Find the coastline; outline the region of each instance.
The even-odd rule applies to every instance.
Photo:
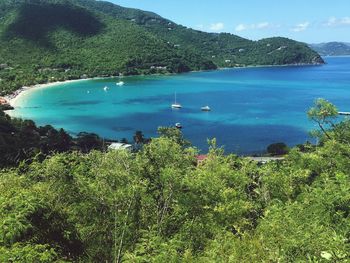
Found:
[[[82,104],[81,103],[83,109],[89,111],[91,107],[95,107],[96,103],[98,101],[102,102],[103,103],[108,102],[105,104],[110,104],[109,97],[103,91],[103,87],[106,85],[110,87],[111,89],[110,93],[116,89],[111,88],[113,84],[114,86],[116,81],[117,83],[119,79],[124,81],[126,85],[122,88],[117,89],[122,93],[125,91],[126,93],[130,92],[127,90],[132,90],[133,85],[134,85],[138,86],[138,82],[141,81],[145,81],[146,86],[151,85],[153,85],[152,80],[156,83],[159,81],[160,82],[159,86],[165,86],[162,84],[164,79],[164,83],[168,83],[166,82],[169,81],[173,84],[173,80],[176,85],[176,87],[179,86],[181,87],[182,84],[189,86],[183,88],[184,93],[187,94],[187,88],[191,89],[192,83],[187,80],[193,78],[197,80],[197,77],[201,79],[202,78],[200,77],[205,76],[205,78],[209,78],[217,76],[218,80],[219,80],[215,86],[220,87],[221,85],[225,85],[225,81],[220,81],[220,76],[228,76],[230,79],[232,75],[233,77],[232,86],[231,84],[227,84],[228,90],[232,90],[232,94],[234,94],[235,90],[235,88],[230,88],[233,87],[237,87],[237,92],[240,92],[240,90],[246,90],[244,86],[244,80],[246,79],[248,82],[252,80],[252,75],[255,79],[255,74],[259,75],[258,76],[258,77],[265,72],[268,74],[279,74],[283,74],[284,76],[284,72],[288,73],[290,70],[292,73],[299,72],[316,72],[323,71],[328,72],[327,68],[330,67],[326,65],[321,67],[317,66],[313,66],[297,65],[299,66],[294,65],[289,69],[291,70],[287,69],[286,71],[282,69],[277,69],[279,68],[288,67],[286,66],[279,67],[278,66],[276,70],[273,69],[269,70],[270,69],[263,70],[257,69],[249,73],[250,70],[245,68],[229,68],[226,74],[225,72],[226,70],[223,69],[224,72],[219,72],[222,70],[211,70],[211,72],[207,70],[198,71],[201,72],[205,71],[209,72],[202,75],[202,73],[195,73],[175,74],[157,74],[154,76],[156,74],[149,75],[150,74],[145,74],[143,78],[143,76],[124,76],[120,78],[117,77],[119,76],[105,76],[99,80],[89,80],[94,78],[81,79],[77,79],[72,81],[82,81],[70,84],[69,81],[53,82],[42,85],[33,85],[31,90],[29,91],[24,91],[23,96],[22,93],[16,102],[15,101],[16,108],[13,112],[8,111],[9,115],[15,118],[33,119],[40,123],[40,125],[50,124],[54,126],[52,127],[59,128],[61,127],[68,131],[71,135],[75,135],[81,130],[86,130],[88,131],[95,132],[101,136],[103,136],[107,138],[111,138],[118,139],[126,137],[124,138],[132,139],[130,136],[131,132],[130,132],[133,127],[132,128],[130,124],[129,126],[129,121],[135,124],[136,128],[133,129],[136,130],[143,130],[147,135],[152,133],[151,132],[146,130],[148,129],[147,125],[149,125],[151,126],[147,120],[144,122],[148,124],[143,126],[143,122],[138,128],[137,125],[137,121],[131,121],[133,117],[134,116],[130,114],[131,118],[130,120],[128,114],[128,113],[124,113],[120,115],[120,117],[123,122],[118,123],[118,125],[115,125],[119,128],[114,128],[114,126],[109,126],[113,128],[106,128],[106,130],[109,129],[113,135],[110,135],[107,131],[105,134],[105,131],[101,129],[98,125],[94,125],[94,123],[86,117],[87,119],[87,123],[86,127],[89,127],[85,128],[84,123],[81,125],[72,121],[71,124],[69,119],[71,114],[72,116],[77,115],[78,117],[79,112],[77,110],[77,114],[74,111],[76,110],[72,107],[76,107],[75,103],[79,103],[81,100]],[[205,113],[201,114],[199,110],[198,112],[198,116],[196,112],[191,116],[190,114],[189,116],[190,118],[195,117],[199,119],[198,123],[200,123],[197,125],[201,125],[202,120],[204,124],[203,127],[209,128],[211,127],[215,127],[215,126],[211,126],[212,116],[216,126],[216,123],[220,124],[222,123],[222,127],[227,128],[226,124],[226,120],[220,116],[219,112],[217,107],[221,106],[220,102],[218,105],[213,105],[215,104],[217,100],[214,102],[202,100],[204,101],[200,102],[196,100],[193,100],[189,102],[191,103],[184,102],[183,106],[189,105],[189,108],[193,108],[193,110],[198,110],[200,106],[204,105],[209,104],[212,109],[213,109],[212,113]],[[241,106],[244,107],[249,110],[248,111],[247,118],[246,117],[242,115],[244,117],[236,117],[236,113],[232,113],[232,118],[228,119],[229,121],[227,122],[232,122],[232,125],[238,125],[238,123],[242,122],[242,127],[246,125],[246,126],[251,125],[247,123],[254,123],[258,126],[263,124],[260,123],[264,122],[264,121],[260,114],[264,114],[263,111],[258,111],[260,110],[255,111],[254,108],[255,106],[251,104],[248,103]],[[263,147],[259,147],[254,149],[251,144],[247,143],[244,142],[245,147],[241,149],[240,147],[236,146],[232,143],[231,144],[231,139],[226,141],[226,137],[223,143],[220,144],[225,145],[229,145],[227,149],[229,149],[228,151],[232,152],[236,151],[240,153],[238,154],[243,154],[247,155],[252,154],[256,154],[260,155],[260,150],[264,148]],[[141,114],[144,114],[144,107],[149,104],[152,104],[152,108],[154,103],[154,101],[147,99],[145,95],[149,95],[147,91],[145,91],[145,94],[135,94],[137,95],[134,101],[136,112],[140,109]],[[172,126],[175,122],[170,118],[164,118],[159,115],[160,116],[159,121],[156,120],[154,125],[152,124],[152,127],[156,127],[162,124],[164,120],[164,125]],[[161,90],[159,92],[160,96],[169,96],[170,99],[166,99],[166,101],[164,104],[164,109],[168,109],[169,104],[168,106],[169,101],[172,101],[174,94],[173,96],[174,91],[170,92]],[[269,85],[271,84],[266,85],[267,89],[272,91],[271,92],[271,97],[274,97],[276,93],[275,92],[277,91],[277,95],[275,96],[279,96],[278,93],[281,91],[273,88],[276,87],[280,87],[280,83],[276,83],[279,85]],[[220,89],[213,89],[214,85],[212,88],[211,86],[215,84],[210,84],[213,82],[208,82],[208,88],[207,90],[206,85],[200,84],[198,85],[200,88],[203,87],[203,94],[208,90],[212,90],[216,92],[218,90],[220,93]],[[106,116],[110,113],[102,108],[105,106],[101,107],[97,106],[99,109],[103,109],[97,115],[96,113],[97,118],[107,118]],[[283,124],[282,126],[281,124],[281,128],[279,127],[272,131],[273,135],[276,131],[276,137],[283,135],[282,131],[281,133],[279,129],[283,130],[284,128],[284,122],[279,122]],[[187,132],[186,130],[191,131],[189,132],[190,136],[192,136],[191,132],[193,132],[190,130],[193,126],[191,128],[190,124],[186,124],[186,120],[181,119],[181,123],[183,124],[185,128],[184,131]],[[343,60],[330,60],[328,64],[332,66],[332,62],[335,63],[339,64],[339,70],[344,70],[341,68],[343,64],[342,63]],[[241,102],[239,98],[241,96],[237,96],[233,95],[232,97],[234,98],[234,102],[236,102],[238,108],[236,109],[239,109]],[[119,109],[115,109],[116,113],[114,115],[113,113],[113,118],[119,119]],[[260,86],[260,82],[254,82],[253,80],[251,87],[253,87]],[[61,116],[65,118],[65,113],[70,111],[73,110],[72,112],[67,114],[67,122],[66,121],[65,119],[60,120]],[[175,117],[180,115],[180,113],[174,113],[170,112],[165,114],[168,114],[171,118],[172,113]],[[201,149],[205,149],[206,145],[205,143],[199,142],[198,141],[198,145],[201,145]],[[127,105],[128,102],[131,105],[133,101],[127,102],[129,101],[127,100],[122,99],[121,101]],[[207,132],[210,133],[214,134],[216,138],[216,131],[214,128],[211,130]],[[243,111],[238,110],[234,112],[238,112],[237,116],[241,116],[242,112],[245,112]],[[239,77],[242,76],[242,81],[239,81],[234,78],[237,76]],[[93,129],[92,125],[96,126],[96,131],[92,129],[88,130],[90,125]],[[156,94],[150,93],[150,97],[154,96],[158,96],[158,90]],[[277,123],[271,122],[272,123],[268,122],[270,123],[265,127],[269,128],[268,125],[274,125]],[[92,91],[90,95],[84,95],[87,93],[87,89],[88,90]],[[63,106],[62,108],[63,114],[61,114],[61,110],[60,108],[61,102]],[[182,112],[182,117],[187,118],[186,113],[185,111],[184,115]],[[247,133],[244,132],[243,134],[249,134],[250,128],[248,129],[247,127]],[[259,117],[257,120],[253,120],[255,115]],[[281,138],[281,141],[287,141],[288,143],[289,138],[285,140]],[[51,85],[52,89],[45,89],[46,87],[50,87]],[[52,87],[52,86],[58,84],[56,85],[60,84],[60,85],[61,86],[56,86]],[[126,106],[127,112],[130,112],[127,107],[129,106]],[[298,133],[301,131],[297,130],[296,131],[296,135]],[[198,136],[193,136],[195,139],[199,141],[196,137]],[[261,82],[262,87],[265,87],[263,83]],[[157,107],[154,107],[155,112],[157,109],[158,111]],[[249,89],[250,85],[248,84],[247,86],[249,91]],[[94,95],[98,95],[100,97],[94,97]],[[252,140],[256,138],[254,136],[252,136]],[[56,98],[58,99],[51,100],[51,98]],[[286,88],[289,88],[289,85],[286,85]],[[115,106],[111,106],[111,108],[116,108]],[[193,112],[191,111],[187,111],[191,114]],[[227,112],[231,114],[231,111],[230,110]],[[274,66],[270,68],[275,68],[277,67],[275,66]],[[293,67],[297,67],[294,71]],[[107,98],[106,102],[103,98]],[[77,128],[73,128],[75,124]],[[290,144],[290,145],[294,145],[294,142]],[[169,85],[170,88],[174,86],[170,85]],[[96,89],[96,94],[95,92],[93,89]],[[62,125],[66,125],[66,122],[68,126],[64,126]],[[189,98],[185,98],[185,96],[184,96],[185,99],[187,100]],[[348,62],[348,59],[344,61]],[[62,84],[60,83],[68,83],[66,84]],[[321,82],[321,86],[324,86]],[[140,85],[140,88],[144,86]],[[299,89],[296,89],[297,93]],[[282,89],[281,92],[285,92]],[[40,103],[44,103],[41,106]],[[55,115],[57,110],[57,116]],[[231,123],[227,124],[227,125],[231,125]],[[264,66],[266,67],[264,68],[269,68],[269,67]],[[47,110],[48,114],[45,113]],[[284,86],[285,85],[281,85],[281,87]],[[181,93],[183,91],[180,91],[180,95]],[[130,94],[133,96],[132,92]],[[160,99],[163,100],[164,97]],[[141,105],[144,103],[146,105]],[[251,117],[252,118],[251,122],[250,121]],[[152,132],[155,130],[153,128]],[[259,89],[256,90],[259,92]],[[85,97],[80,97],[80,96],[84,96]],[[256,105],[259,107],[259,104]],[[53,112],[51,114],[50,110],[51,111]],[[87,116],[91,113],[88,113]],[[220,133],[217,135],[220,136]],[[205,141],[206,139],[207,138],[203,139]],[[316,93],[318,94],[318,90]],[[110,96],[113,94],[109,94]],[[128,117],[124,117],[124,116],[128,116]],[[79,128],[79,127],[83,127],[83,128]],[[296,142],[296,144],[298,143],[300,142]],[[305,104],[302,105],[306,105],[306,102]],[[218,117],[214,116],[217,115]],[[264,136],[266,135],[261,134]],[[274,78],[271,79],[274,80]],[[74,90],[77,89],[77,91]],[[64,104],[67,103],[67,105]],[[103,123],[102,120],[101,123]],[[264,149],[267,147],[263,146],[265,147]],[[212,93],[207,93],[210,94]],[[96,102],[92,102],[95,101],[96,101]],[[109,105],[108,108],[109,110]],[[266,116],[268,115],[263,115]],[[288,122],[287,120],[286,123]],[[278,122],[277,125],[278,127]],[[123,135],[118,135],[121,134]],[[259,135],[258,133],[257,136]],[[275,137],[274,135],[273,138]],[[272,140],[271,143],[273,142]]]
[[[47,88],[59,85],[77,82],[81,82],[86,81],[97,79],[103,79],[103,77],[96,77],[92,78],[80,79],[61,81],[58,81],[49,83],[41,84],[37,84],[29,86],[25,86],[19,89],[8,95],[3,96],[11,106],[14,107],[18,106],[16,104],[19,99],[20,98],[26,93],[30,91],[40,89]]]
[[[105,79],[117,77],[122,77],[120,76],[115,76],[101,77],[97,76],[97,77],[69,80],[52,82],[43,84],[36,84],[29,86],[25,86],[19,89],[8,95],[3,96],[7,101],[9,105],[15,108],[18,100],[26,93],[33,90],[52,87],[55,86],[65,84],[77,82],[89,81],[90,80]],[[219,67],[213,70],[196,70],[187,72],[179,73],[154,74],[151,74],[156,76],[161,75],[175,75],[187,73],[193,73],[207,71],[223,70],[236,69],[262,68],[279,67],[288,67],[293,66],[298,67],[298,66],[302,67],[307,66],[321,66],[325,64],[319,63],[311,64],[303,63],[299,64],[295,64],[273,65],[249,65],[241,67]],[[143,75],[130,75],[133,76],[143,76]],[[144,75],[145,76],[149,75]],[[122,76],[125,77],[127,76]]]
[[[322,66],[326,64],[326,62],[324,63],[306,63],[292,64],[274,65],[250,65],[244,66],[226,67],[218,68],[219,70],[236,69],[241,69],[258,68],[276,68],[282,67],[280,68],[289,67],[307,67],[318,66]]]

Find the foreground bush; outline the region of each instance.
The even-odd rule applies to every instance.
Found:
[[[154,139],[137,154],[125,151],[78,153],[59,153],[40,162],[34,160],[31,164],[22,163],[18,168],[0,171],[0,262],[218,262],[350,262],[350,161],[349,121],[334,123],[327,129],[329,115],[322,106],[328,103],[321,100],[321,108],[325,118],[313,112],[322,126],[321,136],[322,146],[309,148],[302,152],[298,149],[292,149],[283,162],[272,162],[262,165],[231,155],[226,155],[213,144],[206,160],[198,165],[195,158],[197,149],[186,148],[178,137],[163,131],[161,138]]]

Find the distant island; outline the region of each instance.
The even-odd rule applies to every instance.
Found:
[[[310,44],[309,46],[318,53],[323,56],[339,56],[350,55],[350,43],[340,42],[329,42],[325,43],[315,44]]]
[[[107,2],[91,0],[15,0],[3,0],[0,4],[0,89],[0,95],[8,94],[23,86],[75,79],[95,77],[127,75],[177,73],[200,70],[208,70],[224,67],[239,67],[263,65],[279,65],[320,64],[325,63],[318,53],[309,48],[306,44],[279,37],[265,39],[258,41],[252,41],[227,33],[206,33],[181,26],[156,14],[135,9],[126,8]]]

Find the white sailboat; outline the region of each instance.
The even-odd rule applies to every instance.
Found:
[[[172,108],[176,108],[177,109],[182,108],[182,105],[178,103],[177,104],[176,97],[176,92],[175,94],[175,101],[171,106]]]
[[[123,86],[125,83],[122,81],[120,81],[115,84],[118,86]]]
[[[201,107],[201,110],[204,111],[211,111],[211,109],[208,105],[206,106]]]

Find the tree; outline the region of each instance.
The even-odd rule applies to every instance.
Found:
[[[327,130],[327,129],[336,127],[334,122],[336,119],[338,115],[338,109],[332,104],[326,100],[320,98],[315,101],[315,102],[314,106],[308,111],[308,115],[309,119],[317,123],[323,134],[329,139],[331,139],[331,137]]]
[[[10,259],[17,259],[13,262],[49,262],[51,258],[55,258],[59,255],[69,260],[78,259],[83,252],[82,244],[78,237],[75,226],[67,220],[67,214],[53,205],[48,184],[35,184],[29,182],[25,176],[16,176],[12,173],[0,173],[0,261],[4,262],[13,261]]]
[[[92,133],[80,132],[77,137],[77,145],[81,151],[86,153],[93,149],[98,150],[102,150],[103,148],[103,142],[100,137],[96,134]]]
[[[143,144],[145,139],[143,134],[142,131],[136,131],[134,136],[133,137],[135,143],[138,144]]]
[[[268,146],[267,148],[267,152],[272,155],[274,156],[277,155],[283,155],[287,154],[289,150],[288,146],[284,143],[282,142],[278,142],[280,143],[275,143]]]
[[[160,137],[162,137],[167,138],[172,140],[178,144],[184,147],[187,147],[191,145],[189,141],[185,140],[181,131],[181,130],[178,129],[174,127],[159,127],[157,131]]]

